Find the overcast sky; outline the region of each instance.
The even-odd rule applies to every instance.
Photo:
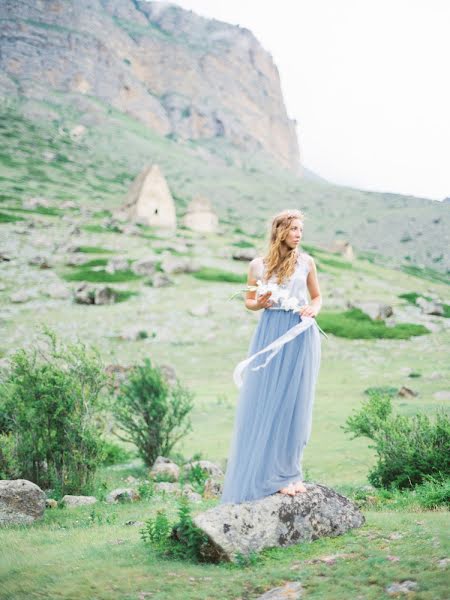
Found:
[[[252,31],[273,58],[279,70],[288,116],[296,119],[303,165],[332,182],[370,190],[393,192],[438,199],[450,196],[450,0],[178,0],[174,2],[199,14],[246,27]]]

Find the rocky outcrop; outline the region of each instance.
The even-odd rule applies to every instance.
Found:
[[[234,561],[237,553],[247,555],[251,552],[258,552],[268,547],[287,546],[303,542],[309,542],[325,536],[336,536],[344,533],[350,529],[361,526],[365,521],[364,517],[353,502],[331,489],[319,484],[306,483],[307,491],[291,497],[281,494],[273,494],[260,500],[235,504],[227,503],[219,505],[195,516],[194,522],[208,537],[209,541],[203,552],[206,559],[212,561]]]
[[[0,525],[20,525],[29,524],[42,517],[45,510],[45,495],[39,486],[27,480],[21,479],[15,480],[0,480]]]
[[[222,139],[243,150],[264,152],[286,167],[299,172],[299,151],[294,122],[287,117],[282,95],[278,70],[272,58],[248,29],[201,17],[170,3],[135,0],[23,0],[4,0],[0,5],[0,80],[7,95],[22,94],[30,98],[47,99],[49,90],[72,94],[73,105],[82,107],[83,119],[71,128],[71,137],[84,139],[89,133],[89,127],[103,117],[89,97],[94,97],[136,118],[158,134],[181,140],[201,140]]]

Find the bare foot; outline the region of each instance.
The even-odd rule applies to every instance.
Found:
[[[303,482],[299,481],[294,483],[294,489],[296,493],[303,493],[307,491],[307,490]]]
[[[277,491],[280,493],[289,495],[294,496],[296,492],[295,492],[293,483],[290,483],[288,486],[284,487]]]

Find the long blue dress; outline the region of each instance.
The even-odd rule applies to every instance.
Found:
[[[321,357],[321,341],[316,319],[300,316],[297,312],[281,309],[279,303],[261,311],[261,316],[250,343],[247,359],[236,367],[234,377],[240,389],[223,488],[220,503],[239,503],[260,498],[274,493],[290,483],[303,480],[302,455],[311,433],[312,411]],[[307,304],[307,286],[306,281],[310,268],[307,254],[299,253],[294,273],[284,285],[302,304]],[[262,276],[264,268],[261,257],[256,262]],[[272,355],[267,355],[271,343]],[[275,340],[279,340],[284,335],[283,339],[274,345]]]

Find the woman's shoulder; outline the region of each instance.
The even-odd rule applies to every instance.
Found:
[[[299,264],[303,264],[307,266],[308,271],[311,269],[314,263],[314,259],[313,259],[312,255],[305,251],[299,251],[298,258],[298,262]]]
[[[264,270],[264,257],[262,256],[257,256],[250,261],[249,265],[249,269],[251,273],[253,273],[256,279],[261,278]]]

